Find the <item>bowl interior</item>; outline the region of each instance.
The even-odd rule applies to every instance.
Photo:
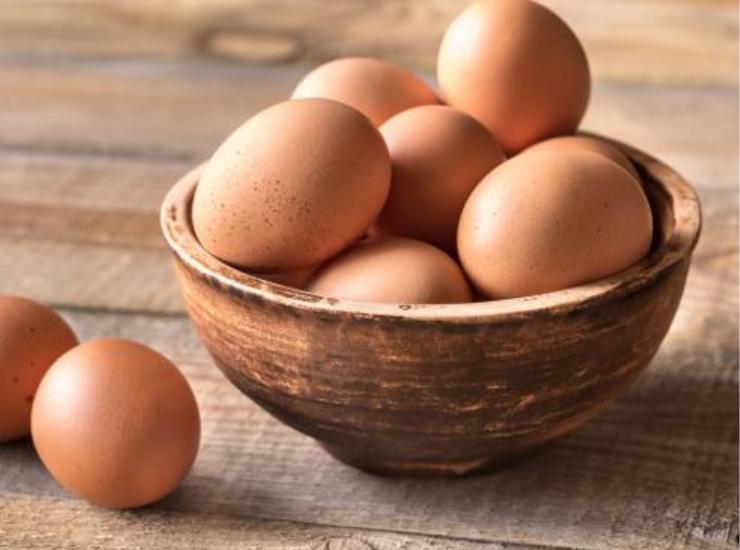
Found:
[[[347,313],[357,316],[392,316],[424,321],[467,322],[476,317],[489,322],[544,310],[551,314],[566,312],[593,302],[613,299],[635,291],[655,281],[663,271],[689,255],[697,242],[701,225],[701,215],[698,200],[692,187],[671,168],[650,156],[622,143],[607,140],[624,152],[638,169],[654,215],[654,237],[651,252],[638,263],[610,277],[580,286],[540,295],[504,300],[458,304],[388,304],[356,302],[318,296],[272,282],[239,270],[208,254],[195,238],[190,219],[191,203],[202,166],[182,178],[169,192],[162,206],[162,225],[165,236],[173,251],[189,269],[214,280],[229,289],[234,296],[249,295],[303,309],[307,308],[328,313]]]

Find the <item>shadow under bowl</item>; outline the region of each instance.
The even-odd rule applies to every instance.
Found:
[[[161,211],[162,230],[175,257],[175,264],[190,319],[219,368],[245,394],[286,424],[317,439],[328,452],[343,462],[371,472],[393,475],[457,476],[507,463],[511,459],[584,423],[629,386],[652,359],[669,328],[682,295],[691,258],[701,227],[700,205],[692,187],[667,165],[629,146],[614,142],[638,167],[655,216],[655,238],[651,253],[636,265],[609,278],[562,291],[518,299],[450,305],[402,305],[359,303],[321,297],[276,284],[237,270],[207,253],[194,237],[189,210],[200,171],[195,170],[181,179],[166,196]]]

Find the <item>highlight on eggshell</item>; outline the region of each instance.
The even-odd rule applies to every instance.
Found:
[[[24,437],[30,434],[32,405],[40,382],[46,372],[55,360],[78,343],[77,337],[67,323],[53,310],[31,299],[13,295],[0,295],[0,443]]]
[[[560,290],[594,281],[614,274],[637,262],[647,254],[651,246],[653,222],[650,206],[642,188],[627,171],[602,155],[594,152],[545,150],[516,156],[501,165],[487,176],[469,197],[463,210],[458,231],[458,248],[463,267],[477,289],[491,299],[513,298]]]
[[[380,129],[391,153],[392,177],[389,196],[379,217],[371,231],[372,235],[393,235],[421,239],[455,255],[457,227],[460,214],[469,194],[484,176],[505,159],[504,153],[496,140],[484,126],[468,115],[451,107],[436,105],[417,107],[404,111],[387,121]]]
[[[426,82],[406,69],[392,63],[377,59],[362,57],[350,57],[335,60],[320,66],[307,74],[295,88],[291,98],[321,98],[332,99],[346,104],[365,114],[378,127],[397,113],[413,107],[439,103],[437,95]]]
[[[40,384],[32,410],[31,423],[33,441],[40,458],[53,477],[69,491],[96,505],[114,508],[129,508],[147,505],[164,497],[177,487],[190,470],[198,450],[200,435],[200,421],[197,403],[188,382],[172,362],[148,347],[131,341],[110,338],[89,341],[68,351],[54,362]]]
[[[442,99],[448,104],[464,111],[481,121],[499,141],[507,153],[516,153],[537,142],[550,137],[574,133],[586,110],[590,94],[590,71],[584,50],[578,39],[565,22],[548,8],[530,0],[482,0],[470,6],[455,18],[446,31],[438,52],[437,73]]]

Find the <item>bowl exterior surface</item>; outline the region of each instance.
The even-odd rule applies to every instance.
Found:
[[[217,365],[238,388],[286,424],[318,439],[337,458],[367,470],[401,474],[461,474],[493,465],[569,430],[590,418],[632,381],[654,356],[670,325],[684,288],[688,263],[680,263],[655,285],[615,303],[575,309],[565,315],[541,316],[492,324],[475,322],[457,323],[324,315],[271,303],[252,296],[235,296],[215,280],[205,279],[179,264],[177,268],[191,320]]]
[[[189,203],[197,178],[197,170],[181,180],[166,197],[162,212],[163,232],[175,255],[175,265],[191,321],[216,364],[241,391],[286,424],[313,437],[336,458],[364,470],[391,475],[461,475],[499,465],[582,424],[597,413],[630,384],[651,361],[670,326],[683,293],[691,257],[702,224],[696,193],[679,175],[655,159],[626,146],[621,146],[640,170],[655,214],[655,250],[637,265],[609,279],[560,292],[508,301],[448,306],[401,306],[352,304],[299,292],[241,273],[209,256],[193,237],[189,222]]]

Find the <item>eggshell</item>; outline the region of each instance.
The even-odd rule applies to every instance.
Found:
[[[459,255],[466,273],[481,292],[491,298],[512,298],[554,291],[597,280],[623,270],[638,261],[648,253],[652,238],[652,217],[650,207],[641,187],[625,170],[600,154],[580,151],[559,151],[545,150],[517,156],[501,165],[487,176],[469,197],[462,214],[458,231]]]
[[[538,141],[561,134],[571,134],[576,130],[586,109],[590,93],[590,73],[584,50],[570,28],[555,14],[547,8],[529,0],[483,0],[468,7],[454,20],[445,33],[438,55],[438,78],[442,96],[447,103],[472,115],[485,124],[508,153],[515,153]]]
[[[305,76],[293,92],[292,98],[325,98],[339,101],[355,108],[367,116],[378,127],[395,114],[415,106],[439,103],[436,93],[420,78],[403,68],[388,62],[372,58],[352,57],[335,60],[320,66]]]
[[[65,321],[52,310],[32,300],[18,296],[2,295],[0,299],[0,443],[26,436],[30,433],[30,424],[32,403],[42,377],[54,361],[65,352],[77,344],[77,338]]]
[[[426,241],[454,254],[456,249],[456,236],[459,217],[468,195],[482,178],[505,159],[499,145],[487,129],[473,118],[453,108],[437,105],[417,107],[400,113],[384,124],[380,130],[390,150],[392,167],[392,177],[390,194],[373,232],[379,235],[388,234],[411,237]]]
[[[205,168],[195,192],[192,210],[193,228],[201,244],[208,252],[224,261],[252,272],[276,273],[295,271],[319,264],[359,238],[377,217],[388,195],[391,174],[389,154],[381,135],[365,116],[348,106],[327,99],[302,99],[280,103],[260,112],[235,131],[216,151]]]
[[[545,150],[553,150],[558,151],[575,150],[588,151],[601,154],[621,166],[626,170],[639,182],[641,178],[635,167],[629,159],[618,149],[602,140],[588,136],[582,135],[576,135],[572,136],[566,136],[549,139],[538,143],[526,149],[523,153]]]
[[[199,446],[200,422],[196,401],[188,383],[176,367],[162,355],[141,344],[120,339],[101,339],[85,343],[67,352],[53,364],[39,387],[32,413],[32,437],[39,455],[50,473],[68,490],[96,505],[118,508],[127,508],[145,505],[160,499],[177,487],[191,468]]]
[[[458,264],[441,250],[424,242],[403,238],[380,238],[359,242],[319,270],[307,287],[309,292],[330,297],[363,302],[377,302],[399,304],[431,304],[468,302],[472,300],[471,290]]]

